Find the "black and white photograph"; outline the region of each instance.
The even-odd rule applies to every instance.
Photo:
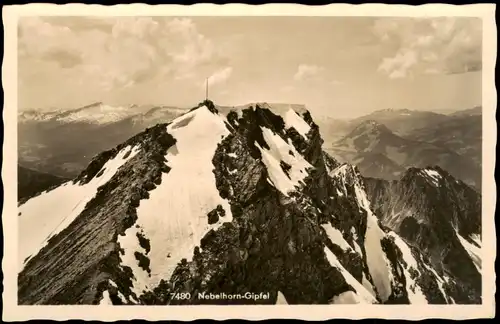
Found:
[[[493,173],[496,130],[485,131],[485,127],[494,127],[495,93],[485,96],[494,86],[484,81],[495,67],[486,61],[485,18],[463,14],[413,16],[378,14],[320,15],[247,14],[219,15],[215,9],[204,14],[155,14],[153,10],[131,16],[102,10],[102,14],[58,12],[54,9],[17,17],[14,28],[15,83],[10,85],[17,98],[3,108],[12,114],[10,132],[5,124],[4,159],[8,143],[13,143],[10,165],[3,164],[2,175],[6,199],[13,197],[8,214],[3,208],[4,232],[15,231],[10,264],[16,306],[166,306],[277,306],[326,305],[329,309],[356,304],[359,310],[375,305],[412,305],[425,317],[426,306],[495,305],[485,286],[494,286],[494,203],[484,208],[483,195],[495,196]],[[16,177],[7,185],[7,166]],[[6,217],[16,226],[6,228]]]

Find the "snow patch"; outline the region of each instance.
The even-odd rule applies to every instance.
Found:
[[[471,243],[459,234],[457,230],[455,230],[456,233],[462,245],[471,258],[473,262],[479,273],[481,273],[482,266],[481,253],[481,248],[478,247]]]
[[[344,238],[342,234],[338,229],[334,228],[331,224],[327,223],[328,224],[323,224],[321,225],[326,232],[327,235],[331,242],[343,249],[344,251],[348,251],[352,250],[351,246],[348,243]]]
[[[284,117],[284,121],[287,128],[291,128],[292,127],[301,135],[306,139],[307,139],[307,134],[310,130],[310,126],[292,109],[289,109],[286,113]]]
[[[362,303],[362,302],[356,294],[352,291],[346,291],[337,296],[334,296],[330,302],[330,304],[357,304]]]
[[[113,305],[113,304],[110,298],[109,292],[106,289],[102,294],[102,299],[100,301],[99,305],[102,306]]]
[[[362,282],[361,282],[364,287],[374,296],[376,296],[376,293],[371,282],[367,279],[365,273],[363,272],[362,278]]]
[[[260,150],[263,162],[266,166],[268,171],[270,180],[277,189],[287,196],[289,192],[294,191],[303,181],[307,174],[307,168],[313,168],[296,150],[294,146],[286,142],[279,136],[266,127],[261,127],[264,139],[270,148],[269,150],[263,148],[257,143],[255,143],[256,147]],[[291,166],[288,175],[282,170],[280,165],[281,160]],[[293,156],[287,153],[290,151],[294,152]]]
[[[393,237],[395,243],[403,255],[403,259],[407,265],[403,267],[406,281],[406,291],[407,291],[409,300],[411,304],[428,304],[428,300],[423,293],[421,287],[416,283],[415,279],[411,277],[410,269],[417,272],[419,276],[421,274],[418,265],[417,261],[415,259],[411,250],[405,242],[395,233],[391,232],[389,235]]]
[[[286,299],[282,293],[281,291],[278,291],[276,304],[279,305],[277,304],[287,305],[288,303]]]
[[[118,286],[117,285],[113,280],[109,279],[108,281],[113,287],[117,289],[117,294],[120,299],[123,303],[127,303],[128,301],[126,297],[118,290]]]
[[[331,266],[337,268],[341,273],[348,284],[353,287],[357,294],[361,303],[376,303],[376,298],[360,283],[343,267],[336,256],[331,251],[331,250],[324,246],[324,251],[329,262]]]
[[[482,244],[481,239],[479,234],[473,234],[469,235],[470,239],[480,248],[482,247]]]
[[[390,270],[391,268],[390,264],[386,257],[385,253],[382,248],[381,241],[385,236],[385,234],[380,228],[378,224],[378,220],[372,212],[370,208],[370,204],[363,189],[359,185],[358,183],[355,183],[354,189],[359,206],[366,210],[367,216],[367,221],[365,237],[365,246],[367,264],[372,278],[376,288],[379,293],[382,300],[386,301],[392,292],[392,283],[394,279]]]
[[[67,182],[52,190],[41,194],[27,201],[22,205],[18,207],[21,214],[19,218],[19,235],[18,242],[19,246],[18,263],[20,272],[24,267],[26,258],[31,258],[37,254],[43,247],[47,245],[49,239],[59,233],[70,225],[84,209],[87,203],[95,197],[98,188],[107,183],[116,173],[120,167],[133,157],[140,151],[140,147],[135,147],[127,146],[118,152],[114,158],[107,161],[101,169],[102,173],[99,177],[95,176],[87,183],[82,185],[71,181]]]
[[[423,263],[423,266],[429,271],[433,274],[436,279],[436,282],[438,286],[438,288],[443,296],[448,302],[455,303],[454,299],[445,292],[444,285],[448,280],[449,282],[449,276],[448,279],[444,278],[444,279],[430,266],[426,265],[428,264]]]
[[[355,241],[357,240],[353,240],[354,250],[361,256],[363,256],[363,253],[361,248],[357,242]]]
[[[221,198],[217,189],[213,172],[212,158],[220,141],[229,134],[223,118],[210,112],[206,107],[201,107],[181,117],[181,121],[186,118],[190,118],[189,126],[176,128],[170,126],[166,129],[177,141],[174,147],[170,148],[165,157],[171,172],[162,174],[162,182],[157,188],[151,191],[149,199],[141,200],[137,212],[138,219],[136,223],[143,231],[143,236],[150,240],[150,251],[147,256],[150,261],[151,275],[139,267],[134,252],[146,253],[140,246],[136,235],[138,230],[135,225],[127,229],[124,236],[119,236],[118,242],[125,252],[121,257],[121,266],[128,266],[133,270],[134,278],[132,290],[137,294],[141,294],[143,290],[154,288],[162,279],[169,280],[179,261],[184,258],[190,262],[195,247],[200,245],[200,240],[208,231],[219,228],[223,222],[232,222],[232,215],[228,201]],[[207,214],[218,206],[222,205],[225,211],[225,215],[216,223],[209,226]]]
[[[114,287],[118,289],[118,288],[117,284],[112,280],[110,278],[108,282]]]
[[[342,196],[347,195],[348,191],[346,185],[347,181],[349,165],[348,164],[344,164],[329,172],[329,176],[335,179],[340,183],[342,191],[337,188],[336,189],[338,196]]]
[[[232,158],[237,158],[237,154],[235,153],[228,153],[227,155]]]
[[[432,183],[436,186],[439,186],[439,181],[442,177],[437,171],[430,169],[425,169],[421,171],[423,172],[422,173],[427,176],[426,178],[430,179]]]

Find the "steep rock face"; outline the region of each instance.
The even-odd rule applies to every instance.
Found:
[[[62,186],[21,205],[21,256],[28,259],[19,268],[19,303],[24,304],[219,304],[287,303],[292,304],[380,303],[453,303],[460,281],[448,282],[442,272],[435,271],[425,256],[394,232],[380,223],[367,198],[364,181],[356,167],[340,163],[321,150],[322,140],[318,129],[308,112],[287,110],[278,113],[259,105],[221,115],[213,104],[208,101],[168,124],[161,124],[140,134],[114,149],[98,155],[73,183],[82,193],[76,208],[61,210],[42,233],[28,244],[23,240],[37,224],[40,208],[69,193],[68,188]],[[269,294],[269,299],[205,299],[206,293],[244,294]]]
[[[165,127],[158,126],[147,130],[114,149],[95,157],[89,167],[73,181],[29,200],[20,207],[20,261],[25,261],[20,266],[18,294],[19,304],[92,304],[100,297],[108,279],[112,277],[126,293],[127,288],[126,284],[130,279],[130,269],[119,267],[120,257],[120,247],[117,243],[118,235],[134,224],[137,215],[135,209],[141,199],[148,197],[148,185],[159,183],[162,172],[168,172],[168,168],[164,165],[163,152],[176,141],[165,131]],[[42,228],[38,219],[42,217],[44,223]],[[112,164],[128,159],[127,163]],[[92,185],[92,181],[97,181],[97,185]]]
[[[382,222],[416,246],[427,255],[433,268],[449,275],[452,279],[462,283],[456,297],[456,302],[466,302],[470,300],[480,303],[481,289],[481,259],[480,255],[481,241],[481,195],[461,181],[454,178],[440,167],[435,166],[423,169],[410,168],[399,181],[388,181],[373,179],[367,179],[367,191],[375,205],[374,207],[381,217]]]

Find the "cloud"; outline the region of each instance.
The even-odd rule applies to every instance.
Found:
[[[219,70],[213,73],[208,79],[208,83],[209,87],[219,84],[221,84],[228,80],[231,76],[233,71],[233,67],[226,67],[224,68]],[[203,83],[203,86],[205,86],[205,83]]]
[[[385,58],[379,66],[378,70],[385,72],[389,75],[390,78],[403,78],[407,76],[411,68],[416,65],[418,61],[417,57],[417,53],[413,50],[406,50],[404,51],[400,51],[393,57]]]
[[[82,63],[82,57],[78,53],[74,53],[66,51],[59,49],[53,49],[48,51],[42,55],[42,58],[46,60],[51,60],[57,62],[61,68],[71,68],[78,65]]]
[[[476,18],[443,17],[441,18],[425,18],[421,19],[399,18],[381,18],[374,23],[373,30],[387,50],[387,55],[381,60],[378,70],[386,74],[391,78],[402,78],[420,74],[432,73],[449,74],[482,70],[482,31],[481,20]]]
[[[181,79],[192,77],[194,71],[198,66],[209,65],[220,55],[217,51],[212,41],[199,32],[196,26],[192,20],[188,18],[174,18],[166,24],[164,33],[161,37],[162,50],[171,59],[178,78]]]
[[[325,68],[316,65],[300,64],[298,67],[297,71],[294,76],[294,80],[299,81],[305,80],[316,76],[320,74],[324,69]]]
[[[162,74],[183,79],[194,77],[203,66],[211,66],[220,56],[211,40],[200,33],[191,19],[185,18],[121,17],[102,19],[78,18],[68,19],[56,18],[24,17],[19,21],[19,43],[20,69],[29,69],[40,61],[55,62],[61,69],[72,69],[79,78],[85,79],[87,83],[99,84],[105,92],[118,88],[129,87]],[[30,75],[25,73],[19,73],[23,76]]]

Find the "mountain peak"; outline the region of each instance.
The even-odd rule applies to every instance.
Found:
[[[392,134],[391,130],[390,130],[383,124],[372,119],[369,119],[362,122],[355,127],[348,136],[349,137],[356,137],[362,134],[372,134],[376,135],[385,134]]]
[[[438,187],[446,185],[448,182],[455,183],[462,183],[460,180],[456,179],[452,176],[448,172],[437,165],[431,165],[421,168],[412,167],[408,168],[401,179],[402,180],[407,182],[411,181],[415,181],[415,179],[419,179],[424,180],[428,184],[434,187]]]
[[[373,152],[373,153],[385,150],[385,146],[392,146],[399,145],[405,140],[396,135],[383,124],[371,119],[360,122],[354,129],[341,139],[335,143],[335,147],[346,150],[355,150],[361,152]]]
[[[215,114],[218,114],[219,112],[216,107],[214,103],[210,100],[209,101],[208,99],[201,102],[195,107],[190,110],[191,111],[198,109],[202,108],[201,109],[205,108],[209,110],[211,112]]]

